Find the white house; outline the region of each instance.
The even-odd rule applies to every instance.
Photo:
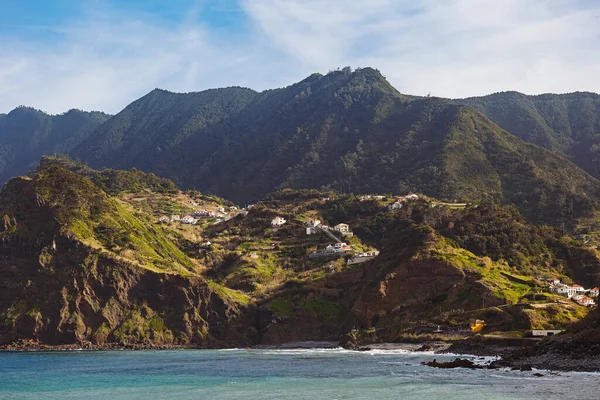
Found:
[[[418,199],[418,195],[414,194],[410,194],[406,196],[403,198],[406,200],[416,200]]]
[[[576,295],[576,291],[575,288],[568,286],[564,286],[562,287],[558,287],[555,289],[556,293],[566,296],[567,298],[571,298]]]
[[[580,285],[574,283],[570,286],[575,289],[576,293],[581,294],[585,292],[585,289]]]
[[[547,280],[550,284],[555,285],[559,285],[561,283],[560,279],[556,278],[551,278]]]
[[[221,213],[225,213],[225,211],[224,207],[217,207],[216,210]]]
[[[194,224],[198,221],[193,216],[189,215],[185,215],[182,219],[181,217],[181,222],[187,224]]]
[[[338,232],[343,233],[341,234],[346,234],[350,233],[350,230],[349,225],[342,223],[335,225],[333,229]]]
[[[167,216],[161,216],[158,220],[158,222],[163,223],[169,222],[170,220],[171,219]]]
[[[586,296],[582,296],[577,300],[576,301],[577,303],[583,306],[591,306],[595,304],[594,300],[591,298]]]
[[[401,209],[402,207],[402,203],[401,201],[397,201],[388,205],[388,210],[392,211],[394,210]]]
[[[287,221],[283,218],[279,216],[277,216],[271,221],[271,225],[274,227],[279,227],[284,225]]]
[[[171,215],[171,218],[170,216],[171,221],[180,221],[180,215]]]
[[[600,293],[600,288],[596,287],[590,289],[589,294],[591,297],[598,297]]]

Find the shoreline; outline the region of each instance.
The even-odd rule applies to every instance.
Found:
[[[418,343],[412,342],[382,343],[366,343],[347,350],[359,352],[380,351],[404,351],[416,353],[427,353],[432,356],[439,355],[454,355],[458,358],[465,357],[498,357],[498,360],[493,361],[485,368],[492,369],[509,368],[519,370],[538,370],[568,372],[600,372],[600,360],[593,357],[585,357],[575,359],[552,353],[536,354],[531,350],[540,340],[485,337],[474,337],[452,341],[432,340]],[[57,345],[49,345],[31,341],[21,341],[19,342],[0,346],[0,352],[91,351],[192,350],[285,350],[310,349],[333,349],[344,348],[339,342],[331,341],[309,341],[282,343],[277,345],[233,346],[161,345],[138,344],[126,345],[115,343],[110,343],[99,345],[89,343]],[[522,354],[519,350],[526,349],[528,354]]]

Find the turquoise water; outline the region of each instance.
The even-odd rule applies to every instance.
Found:
[[[0,399],[237,399],[435,399],[547,399],[597,398],[600,376],[595,374],[571,373],[552,374],[542,371],[545,377],[534,377],[532,372],[485,370],[439,370],[420,365],[421,361],[451,359],[455,357],[392,351],[353,352],[339,349],[287,350],[239,350],[122,351],[11,352],[0,352]]]

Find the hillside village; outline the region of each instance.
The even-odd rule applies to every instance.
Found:
[[[513,209],[482,204],[449,203],[412,193],[402,196],[370,194],[359,196],[312,190],[281,190],[254,204],[240,207],[224,199],[194,191],[178,191],[163,182],[145,190],[124,191],[127,173],[123,172],[118,191],[105,180],[101,181],[113,195],[114,206],[120,216],[116,227],[109,217],[100,216],[91,237],[88,229],[79,231],[92,248],[154,271],[166,271],[204,280],[222,296],[244,307],[257,307],[265,319],[261,342],[288,340],[329,337],[333,338],[356,327],[387,339],[402,334],[419,334],[425,326],[439,326],[444,332],[465,332],[471,320],[486,320],[485,332],[508,332],[521,336],[530,329],[561,330],[584,316],[594,304],[595,286],[584,274],[575,280],[593,288],[588,290],[569,284],[575,294],[560,288],[554,291],[547,280],[556,277],[555,287],[572,279],[563,266],[570,260],[547,258],[555,249],[540,247],[540,240],[560,240],[551,245],[572,245],[558,236],[540,236],[554,233],[525,224]],[[518,239],[520,248],[502,239],[509,235]],[[572,258],[579,251],[591,251],[568,246]],[[86,169],[85,174],[95,180],[97,172]],[[137,237],[128,233],[127,226],[134,227]],[[154,180],[140,174],[139,182]],[[316,325],[321,333],[309,330]]]
[[[444,203],[420,194],[397,196],[371,194],[360,196],[313,190],[279,190],[253,205],[241,207],[213,195],[176,190],[169,184],[138,173],[135,188],[128,191],[128,171],[117,173],[119,180],[111,180],[112,173],[84,169],[85,178],[54,164],[34,178],[45,194],[70,189],[55,185],[57,175],[70,180],[78,194],[77,203],[95,206],[61,210],[67,243],[82,243],[86,251],[100,253],[106,262],[156,274],[157,283],[166,276],[179,277],[206,288],[201,296],[219,296],[211,300],[254,322],[241,324],[257,331],[260,337],[251,339],[263,344],[305,340],[339,340],[341,335],[353,332],[371,341],[390,340],[433,330],[464,335],[473,320],[485,321],[484,333],[524,336],[533,330],[562,330],[584,317],[595,302],[594,268],[578,269],[580,259],[593,266],[592,252],[555,230],[528,225],[513,208],[489,204]],[[6,226],[13,224],[13,208],[7,208]],[[559,285],[574,279],[582,285],[568,284],[569,290]],[[88,178],[105,186],[101,190]],[[8,203],[17,210],[20,202]],[[66,166],[80,172],[81,166]],[[33,185],[26,179],[19,184]],[[144,318],[131,314],[139,322]],[[38,205],[33,195],[31,204]]]
[[[582,286],[576,283],[568,284],[563,283],[557,278],[551,278],[547,279],[549,291],[556,293],[574,301],[575,302],[580,305],[588,307],[597,305],[594,299],[598,299],[600,289],[597,286],[590,289],[586,289]]]
[[[343,198],[333,194],[301,200],[292,195],[288,201],[284,191],[283,199],[266,200],[258,204],[240,208],[230,205],[187,202],[195,209],[191,212],[177,215],[163,215],[157,220],[168,225],[198,227],[197,236],[202,242],[196,255],[201,263],[209,262],[236,255],[236,260],[228,269],[215,272],[217,281],[229,287],[256,295],[267,292],[280,282],[284,282],[294,276],[289,270],[302,271],[295,279],[313,279],[375,261],[381,252],[370,239],[365,242],[354,232],[353,224],[364,225],[363,220],[331,218],[330,211],[324,213],[320,210],[330,210]],[[373,194],[358,196],[356,205],[368,205],[371,210],[369,220],[381,215],[410,212],[414,205],[425,205],[430,208],[460,210],[469,206],[465,203],[443,203],[411,193],[405,196],[393,197]],[[539,296],[549,300],[538,301],[537,309],[542,310],[555,304],[564,307],[570,313],[582,313],[554,298],[552,294],[569,298],[578,307],[586,308],[595,306],[597,288],[578,290],[576,284],[570,285],[567,292],[559,281],[552,283],[546,276],[524,282],[532,287],[542,286],[547,282],[547,295]],[[543,325],[544,328],[564,328],[564,324],[554,325]],[[252,232],[252,238],[244,236],[244,232]],[[527,291],[526,287],[517,284],[519,290]],[[510,277],[508,271],[502,273]],[[240,232],[232,236],[232,232]]]

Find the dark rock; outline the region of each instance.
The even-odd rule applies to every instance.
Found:
[[[445,362],[439,362],[435,359],[430,362],[425,362],[422,364],[432,367],[446,369],[459,368],[478,369],[482,369],[485,367],[474,364],[471,360],[457,358],[453,361]]]

